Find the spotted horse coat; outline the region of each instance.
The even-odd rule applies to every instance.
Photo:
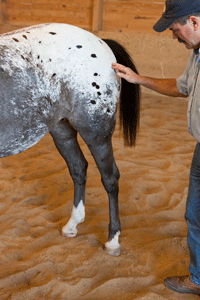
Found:
[[[113,41],[104,41],[89,32],[67,24],[43,24],[0,35],[0,100],[1,104],[0,121],[0,157],[14,155],[30,148],[49,132],[52,136],[58,150],[67,163],[71,175],[74,182],[74,205],[71,217],[67,225],[63,227],[62,232],[64,236],[75,236],[77,232],[76,226],[85,219],[85,190],[87,163],[77,141],[77,131],[81,135],[88,146],[96,162],[101,174],[102,180],[110,201],[110,214],[109,237],[105,248],[111,255],[120,255],[120,248],[118,237],[121,230],[118,209],[118,186],[119,172],[114,161],[111,139],[115,124],[117,106],[120,94],[121,83],[111,65],[116,59],[113,51],[119,47],[123,53],[115,54],[120,57],[126,55],[125,49]],[[127,112],[125,107],[121,121]],[[139,92],[135,97],[139,98]],[[128,125],[124,124],[124,128]]]

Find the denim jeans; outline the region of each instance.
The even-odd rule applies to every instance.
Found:
[[[188,228],[188,243],[190,254],[190,265],[189,270],[191,274],[190,277],[192,281],[196,284],[200,286],[200,143],[197,143],[194,154],[190,171],[190,176],[188,194],[186,206],[186,211],[185,218],[187,222]]]

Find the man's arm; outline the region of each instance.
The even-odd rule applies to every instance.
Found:
[[[115,63],[116,64],[112,64],[112,68],[116,70],[118,76],[125,79],[126,80],[131,83],[138,84],[162,94],[175,97],[187,97],[187,96],[180,93],[179,92],[176,83],[176,79],[159,79],[141,76],[132,71],[131,69],[119,64]]]

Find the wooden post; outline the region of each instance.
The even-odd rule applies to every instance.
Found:
[[[93,15],[92,30],[94,31],[98,31],[102,30],[103,16],[103,0],[93,0]]]

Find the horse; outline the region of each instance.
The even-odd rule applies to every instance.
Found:
[[[136,68],[130,56],[125,48],[115,41],[111,40],[103,40],[87,31],[71,25],[65,24],[48,23],[25,28],[0,35],[0,101],[1,105],[0,118],[0,157],[4,157],[17,154],[30,148],[43,138],[49,132],[57,148],[67,165],[74,184],[74,202],[71,217],[68,222],[62,229],[63,236],[74,238],[77,234],[77,225],[85,220],[85,189],[87,168],[88,164],[77,141],[78,132],[87,145],[96,163],[101,175],[101,179],[109,199],[109,211],[110,217],[108,238],[104,248],[110,254],[116,256],[120,255],[119,237],[121,230],[118,205],[118,182],[120,175],[114,158],[111,138],[115,127],[118,102],[120,99],[120,123],[123,133],[125,146],[134,146],[139,125],[140,99],[140,87],[120,79],[111,67],[112,63],[118,62],[137,72]]]

